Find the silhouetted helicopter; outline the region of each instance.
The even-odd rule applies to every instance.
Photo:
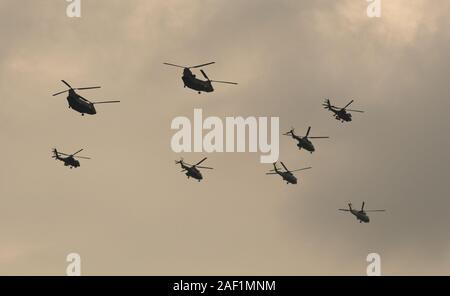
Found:
[[[362,205],[361,210],[359,210],[359,211],[352,208],[352,204],[350,203],[348,204],[349,208],[350,209],[338,209],[341,211],[349,212],[353,214],[360,223],[365,222],[363,223],[368,223],[371,221],[366,213],[369,212],[383,212],[386,210],[364,210],[365,202],[363,202]]]
[[[297,179],[292,173],[297,171],[308,170],[306,169],[310,169],[313,167],[308,167],[300,169],[290,171],[284,164],[283,162],[280,162],[283,167],[286,171],[282,171],[276,166],[277,162],[273,163],[274,169],[270,170],[270,172],[265,174],[268,175],[273,175],[277,174],[281,176],[287,183],[288,184],[297,184]]]
[[[212,87],[212,83],[221,83],[237,85],[238,83],[233,82],[223,81],[210,80],[204,71],[200,70],[206,81],[198,79],[192,72],[190,69],[203,67],[209,65],[216,63],[214,62],[204,64],[195,66],[187,67],[169,63],[163,63],[166,65],[182,68],[184,69],[182,79],[184,83],[184,87],[187,87],[194,90],[198,91],[199,95],[202,92],[213,92],[214,88]]]
[[[289,136],[298,141],[297,145],[300,150],[303,148],[311,153],[315,152],[315,147],[309,139],[319,139],[330,138],[328,137],[309,137],[309,132],[310,134],[311,127],[309,127],[305,136],[303,137],[295,135],[294,131],[294,127],[288,132],[283,135]]]
[[[69,108],[76,110],[84,116],[84,114],[88,114],[92,115],[96,114],[96,110],[94,105],[98,104],[113,103],[117,103],[121,101],[109,101],[95,102],[91,102],[76,93],[75,90],[79,90],[96,89],[101,88],[100,86],[90,87],[76,88],[72,88],[66,81],[62,80],[61,81],[70,89],[63,91],[53,94],[53,97],[67,92],[69,93],[67,99],[69,104]]]
[[[190,176],[191,177],[195,179],[199,182],[203,179],[203,177],[201,173],[198,169],[214,169],[210,167],[198,166],[202,163],[208,158],[206,157],[194,165],[189,164],[187,163],[182,159],[178,161],[175,161],[176,164],[180,164],[182,169],[181,173],[182,172],[186,172],[185,174],[189,180]]]
[[[332,106],[329,99],[326,99],[324,105],[323,103],[324,108],[329,110],[333,112],[336,119],[341,121],[342,122],[346,121],[347,122],[353,121],[352,120],[352,116],[349,112],[355,112],[364,113],[364,111],[347,109],[354,101],[354,100],[351,101],[343,108]]]
[[[52,158],[64,162],[64,165],[70,167],[70,169],[80,167],[80,162],[74,158],[87,159],[92,159],[88,157],[76,156],[74,156],[84,150],[82,149],[80,150],[75,153],[70,155],[63,153],[57,151],[57,149],[53,149],[53,154]],[[61,155],[63,156],[67,156],[65,157],[61,157]]]

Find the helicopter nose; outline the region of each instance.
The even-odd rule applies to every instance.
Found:
[[[297,182],[297,179],[293,179],[292,183],[295,184],[297,184],[298,180]]]

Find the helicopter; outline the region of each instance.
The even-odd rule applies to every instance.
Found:
[[[210,80],[209,78],[203,70],[199,70],[207,81],[199,79],[192,73],[191,69],[203,67],[209,65],[216,63],[214,61],[209,63],[203,64],[195,66],[187,67],[169,63],[163,63],[166,65],[180,68],[184,68],[182,79],[184,83],[184,87],[187,87],[196,91],[200,94],[203,92],[213,92],[214,90],[212,83],[220,83],[237,85],[239,83],[224,81]]]
[[[53,158],[60,161],[64,162],[64,166],[68,166],[71,168],[69,169],[80,167],[80,162],[76,159],[74,158],[87,159],[92,159],[88,157],[76,156],[79,153],[85,149],[82,149],[70,155],[64,153],[58,152],[56,148],[52,151],[54,155],[51,157]],[[60,157],[62,156],[67,156],[65,157]]]
[[[309,137],[309,132],[310,134],[311,127],[309,127],[305,136],[304,137],[298,136],[294,133],[294,128],[290,128],[292,129],[286,133],[284,133],[284,135],[289,136],[298,141],[297,145],[300,151],[302,148],[312,153],[315,151],[315,147],[309,139],[319,139],[330,138],[328,137]]]
[[[368,223],[371,221],[366,213],[369,212],[385,212],[385,210],[364,210],[365,202],[363,202],[362,205],[361,210],[356,210],[352,208],[352,204],[350,203],[348,204],[349,208],[350,209],[338,209],[341,211],[349,212],[353,214],[360,223],[365,222],[363,223]]]
[[[82,90],[95,89],[101,88],[100,86],[90,87],[77,88],[73,88],[64,80],[60,80],[70,89],[53,94],[55,96],[68,92],[69,93],[67,99],[70,108],[78,112],[83,116],[86,114],[94,115],[97,113],[94,105],[99,104],[114,103],[118,103],[121,101],[111,101],[91,102],[83,97],[79,95],[74,91],[78,90]]]
[[[352,100],[343,108],[332,106],[329,99],[326,99],[324,104],[323,102],[324,109],[328,109],[334,113],[334,117],[342,122],[348,122],[352,121],[352,116],[353,115],[348,112],[355,112],[364,113],[364,111],[347,109],[354,101],[355,100]]]
[[[275,175],[277,174],[281,176],[287,183],[288,184],[297,184],[298,181],[296,177],[292,173],[297,171],[308,170],[306,169],[310,169],[313,167],[308,167],[300,169],[290,171],[285,165],[283,162],[280,162],[283,167],[285,170],[286,171],[282,171],[276,166],[277,162],[273,163],[274,169],[270,170],[266,175]]]
[[[194,165],[189,164],[185,162],[184,161],[182,157],[180,161],[175,161],[175,164],[180,164],[182,169],[181,173],[182,172],[186,172],[185,174],[189,180],[190,176],[191,177],[195,179],[199,182],[203,179],[203,177],[201,173],[198,169],[214,169],[210,167],[198,166],[202,163],[208,158],[206,157]]]

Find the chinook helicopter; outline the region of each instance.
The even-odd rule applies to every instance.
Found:
[[[172,66],[174,67],[183,68],[183,74],[182,79],[184,83],[184,86],[197,91],[199,95],[203,92],[213,92],[214,90],[212,83],[220,83],[236,85],[239,83],[224,81],[210,80],[209,78],[203,70],[199,70],[207,81],[199,79],[192,73],[191,69],[203,67],[209,65],[216,63],[214,62],[204,64],[195,66],[187,67],[169,63],[164,63],[164,65]]]
[[[68,166],[71,168],[69,169],[80,167],[80,162],[76,159],[74,158],[87,159],[92,159],[88,157],[76,156],[76,155],[82,151],[84,150],[82,149],[70,155],[64,153],[58,152],[56,148],[52,150],[53,154],[52,158],[64,162],[64,166]],[[65,157],[60,157],[62,156],[67,156]]]
[[[356,210],[352,208],[352,204],[350,203],[348,204],[349,208],[350,209],[338,209],[341,211],[349,212],[355,216],[357,220],[361,223],[363,222],[365,223],[369,223],[370,221],[369,216],[368,218],[367,212],[385,212],[385,210],[364,210],[365,202],[363,202],[362,205],[361,210]]]
[[[313,167],[308,167],[300,169],[293,170],[291,171],[285,166],[283,162],[280,162],[283,167],[285,170],[286,171],[282,171],[276,166],[277,162],[273,163],[274,169],[270,170],[266,175],[275,175],[277,174],[281,176],[287,183],[288,184],[297,184],[298,180],[297,179],[294,175],[293,172],[300,171],[310,169]]]
[[[352,100],[343,108],[338,107],[331,105],[330,100],[328,99],[327,98],[323,104],[325,110],[326,109],[332,111],[336,120],[340,120],[342,122],[348,122],[352,121],[352,116],[353,115],[348,112],[355,112],[364,113],[364,111],[347,109],[354,101],[355,100]]]
[[[93,115],[97,113],[94,105],[99,104],[114,103],[118,103],[121,101],[111,101],[91,102],[83,97],[79,95],[74,91],[78,90],[82,90],[95,89],[101,88],[100,86],[90,87],[77,88],[73,88],[64,80],[60,80],[70,89],[53,94],[55,96],[68,92],[67,100],[69,104],[69,108],[70,108],[78,112],[83,116],[87,114]]]
[[[300,151],[302,148],[312,153],[315,151],[315,147],[309,139],[321,139],[330,138],[328,137],[309,137],[309,132],[310,134],[311,127],[309,127],[305,136],[304,137],[298,136],[294,133],[294,128],[293,128],[288,132],[283,134],[283,135],[290,136],[294,139],[298,141],[297,145]]]
[[[206,157],[194,165],[189,164],[185,162],[184,161],[182,157],[180,161],[175,161],[175,164],[180,164],[182,171],[180,172],[186,172],[185,174],[189,180],[190,176],[191,177],[195,179],[199,182],[203,179],[203,177],[201,173],[198,169],[214,169],[210,167],[198,166],[202,163],[208,158]]]

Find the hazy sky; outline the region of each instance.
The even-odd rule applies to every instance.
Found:
[[[450,274],[449,122],[450,24],[448,0],[384,0],[381,19],[368,19],[365,0],[274,0],[218,1],[82,0],[82,19],[67,18],[65,0],[0,0],[0,126],[2,162],[0,172],[0,275],[65,275],[67,253],[78,252],[82,259],[82,274],[93,275],[365,275],[367,254],[374,252],[381,254],[383,275]],[[279,177],[264,175],[271,166],[259,163],[259,154],[243,153],[210,154],[206,164],[216,169],[204,172],[205,182],[188,181],[173,161],[182,156],[190,163],[201,159],[205,154],[175,154],[170,147],[172,119],[177,116],[192,117],[194,108],[202,108],[205,116],[279,116],[282,132],[294,125],[300,135],[311,125],[313,134],[332,138],[315,141],[317,150],[314,154],[298,151],[292,138],[280,138],[281,159],[291,168],[312,166],[313,170],[297,173],[301,183],[295,186],[284,184]],[[214,93],[201,95],[183,88],[180,69],[165,67],[163,62],[193,65],[215,60],[216,64],[204,69],[212,79],[239,81],[239,86],[217,85]],[[82,92],[91,100],[122,100],[120,104],[98,106],[98,115],[82,117],[68,107],[64,96],[53,98],[50,94],[64,89],[61,78],[78,87],[100,84],[102,89]],[[340,106],[355,98],[354,108],[366,110],[365,114],[355,114],[353,123],[341,124],[320,106],[325,97]],[[91,160],[82,160],[80,168],[72,170],[51,159],[51,149],[55,147],[69,154],[83,148]],[[372,213],[370,224],[358,224],[354,217],[337,211],[351,201],[358,208],[364,200],[367,208],[386,208],[386,213]]]

